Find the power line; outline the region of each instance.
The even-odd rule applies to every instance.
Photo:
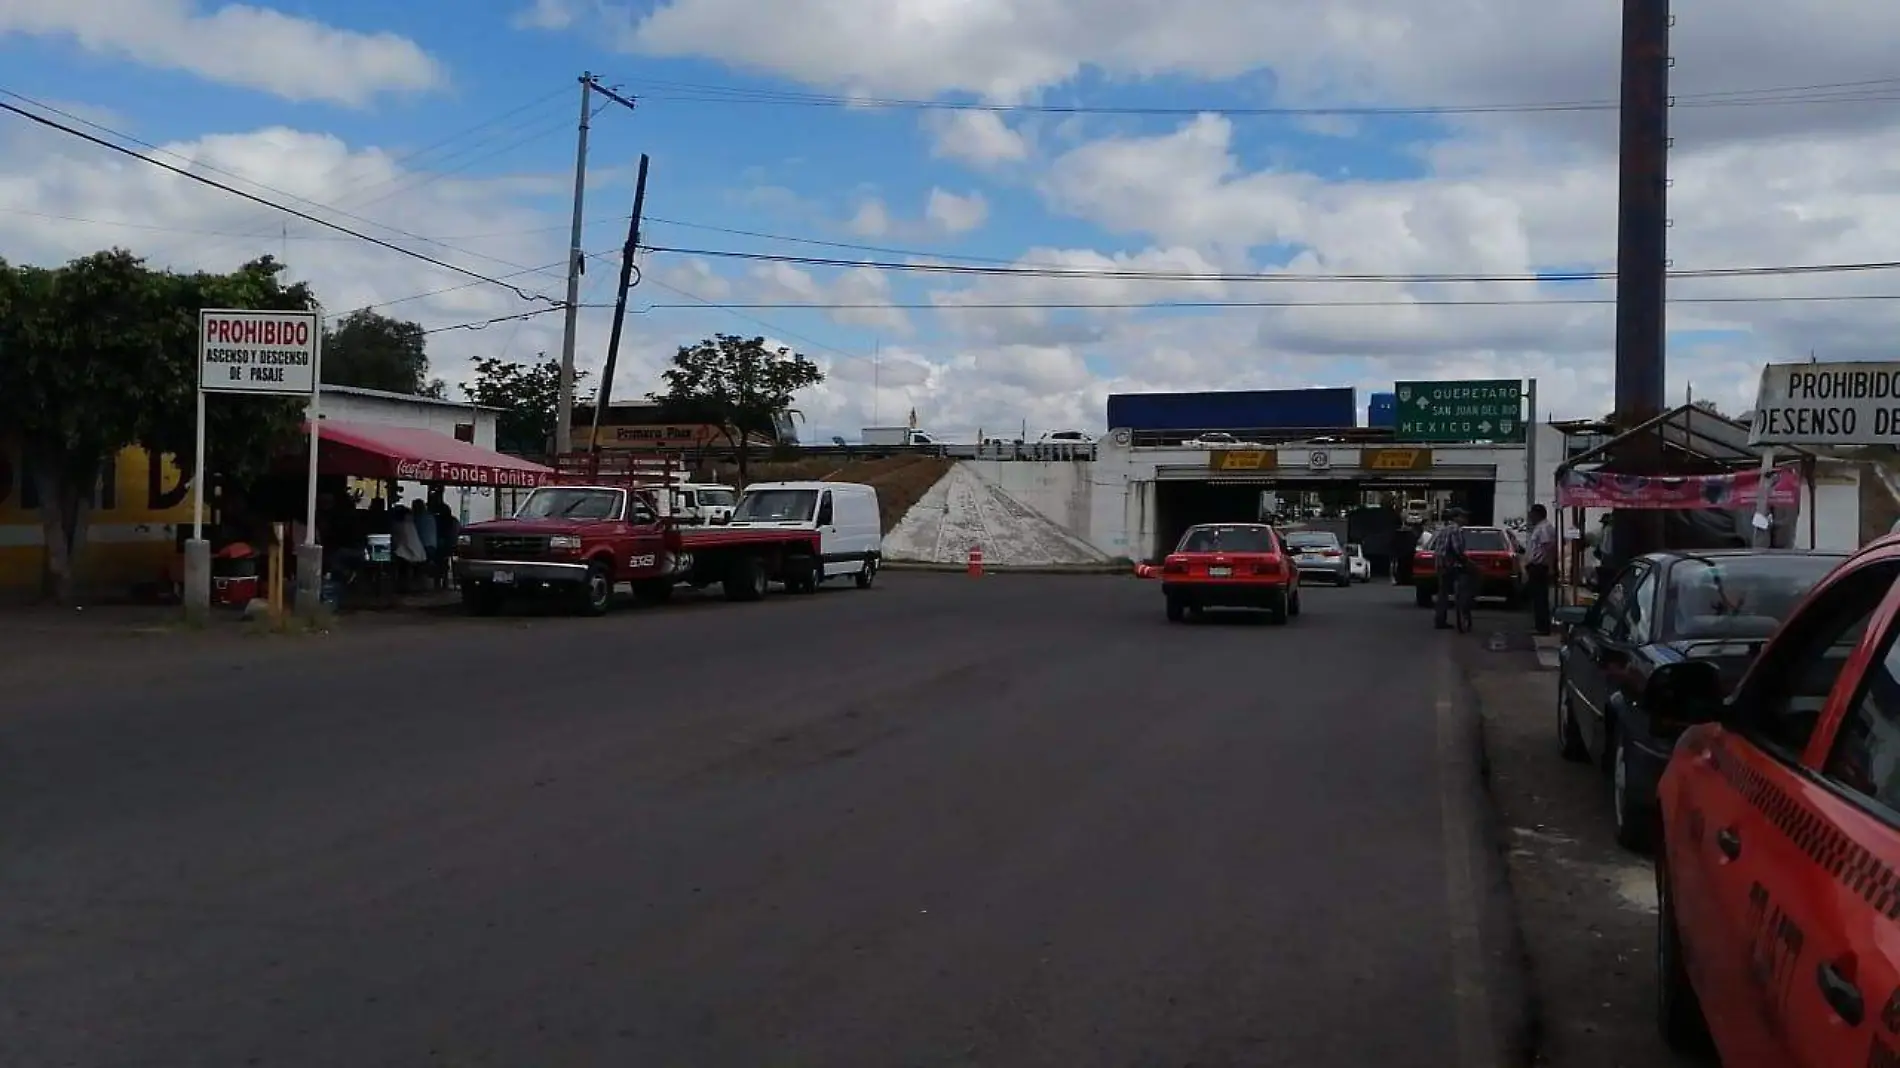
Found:
[[[200,175],[189,170],[146,155],[8,103],[0,102],[0,109],[20,116],[30,121],[157,167],[211,188],[219,190],[263,206],[344,234],[431,265],[511,291],[524,300],[558,303],[545,296],[532,293],[504,281],[361,232]]]
[[[1117,280],[1194,283],[1241,283],[1264,282],[1428,284],[1473,283],[1527,284],[1615,280],[1616,271],[1585,271],[1515,274],[1430,274],[1203,272],[1160,271],[1042,266],[991,266],[938,262],[894,262],[649,245],[641,246],[647,252],[844,269],[861,268],[886,271],[978,277],[1011,277],[1066,280]],[[1770,277],[1879,271],[1900,269],[1900,260],[1845,263],[1694,269],[1668,272],[1672,279],[1697,279]]]
[[[1145,310],[1204,309],[1475,307],[1614,306],[1615,297],[1595,298],[1458,299],[1309,301],[1305,300],[1273,301],[1217,300],[1199,301],[1093,302],[819,303],[815,302],[701,303],[722,310],[841,310],[922,311],[1020,310]],[[1754,304],[1900,301],[1900,294],[1842,294],[1838,295],[1784,295],[1692,297],[1670,297],[1668,303],[1690,305]],[[696,308],[700,305],[653,303],[644,307],[646,311]]]
[[[715,302],[647,275],[642,277],[645,284],[653,285],[688,298],[696,304],[651,304],[642,309],[642,313],[657,309],[706,309],[722,311],[734,317],[751,323],[775,335],[802,342],[846,359],[869,360],[865,355],[849,352],[745,313],[744,309],[752,306]],[[778,307],[801,307],[796,305],[778,305]],[[761,305],[757,307],[774,307],[771,305]]]
[[[1403,106],[1297,106],[1277,107],[1074,105],[956,101],[846,95],[681,82],[642,81],[644,99],[691,103],[740,104],[868,110],[967,111],[1007,114],[1154,116],[1189,117],[1209,113],[1238,117],[1340,116],[1353,117],[1612,112],[1621,106],[1615,99]],[[1676,95],[1672,105],[1683,108],[1722,108],[1875,102],[1900,99],[1900,77],[1799,86],[1784,86]]]
[[[242,190],[208,181],[188,168],[196,167],[263,189],[292,201],[369,225],[429,245],[518,269],[523,265],[472,250],[462,248],[327,205],[227,170],[210,163],[183,156],[138,138],[16,92],[0,88],[0,94],[146,149],[155,155],[147,156],[17,107],[0,103],[0,107],[37,122],[177,173],[329,228],[383,244],[387,243],[330,222],[274,203]],[[168,164],[155,157],[160,155],[179,160],[186,169]],[[421,255],[401,248],[406,254]]]

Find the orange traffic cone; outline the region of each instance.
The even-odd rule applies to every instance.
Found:
[[[983,575],[984,561],[981,546],[972,546],[969,552],[968,561],[968,574],[972,577],[979,577]]]
[[[1152,578],[1154,571],[1153,566],[1142,562],[1136,566],[1135,573],[1137,578],[1146,579]]]

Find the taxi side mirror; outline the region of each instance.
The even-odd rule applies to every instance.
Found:
[[[1678,725],[1690,725],[1715,722],[1722,718],[1726,696],[1720,672],[1714,663],[1704,660],[1685,660],[1662,665],[1652,671],[1643,691],[1642,704],[1652,720]]]

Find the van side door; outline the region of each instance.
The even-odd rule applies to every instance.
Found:
[[[821,493],[814,515],[814,523],[820,538],[820,554],[823,571],[827,576],[845,573],[849,571],[832,558],[837,551],[838,531],[836,505],[832,491],[826,490]]]

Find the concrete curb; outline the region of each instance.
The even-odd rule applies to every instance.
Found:
[[[1126,563],[1069,565],[1032,565],[1014,566],[985,564],[984,574],[1021,575],[1117,575],[1134,576],[1133,565]],[[915,561],[901,561],[886,559],[881,563],[884,570],[935,573],[965,573],[969,567],[963,563],[939,563]]]

